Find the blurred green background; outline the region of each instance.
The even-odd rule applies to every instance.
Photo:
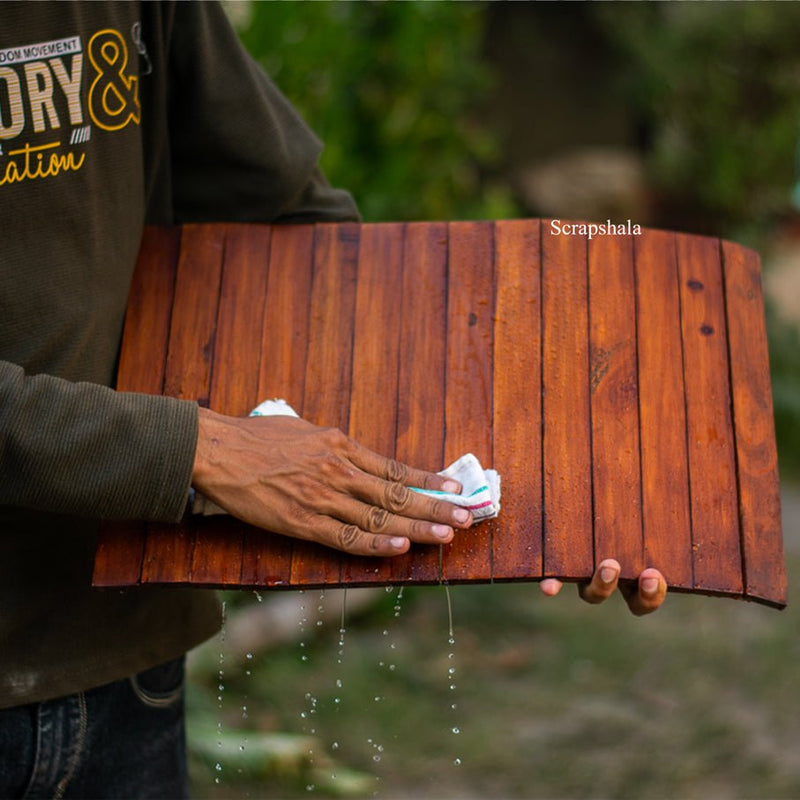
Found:
[[[449,643],[448,603],[443,587],[349,592],[342,636],[342,592],[226,596],[226,632],[192,657],[189,704],[195,797],[239,797],[800,798],[800,696],[795,675],[800,646],[794,579],[800,572],[800,52],[800,4],[348,3],[235,3],[227,6],[245,44],[326,143],[322,164],[332,183],[351,189],[367,221],[551,216],[618,221],[722,236],[755,247],[763,257],[790,590],[790,608],[782,612],[726,600],[672,594],[657,615],[640,621],[628,615],[618,597],[601,607],[587,607],[569,586],[557,600],[546,601],[535,586],[450,587],[455,645]]]

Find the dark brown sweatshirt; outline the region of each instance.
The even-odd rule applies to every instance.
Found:
[[[128,288],[144,224],[196,221],[296,221],[357,219],[350,195],[330,188],[316,166],[321,144],[240,46],[218,5],[207,3],[0,3],[0,512],[0,708],[53,697],[109,682],[181,653],[213,633],[220,622],[215,596],[201,590],[138,589],[122,592],[91,589],[90,580],[97,521],[100,517],[175,521],[182,515],[188,494],[197,433],[197,405],[185,401],[115,392],[111,389]]]

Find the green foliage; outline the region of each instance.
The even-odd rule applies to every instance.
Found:
[[[800,475],[800,328],[785,321],[773,313],[768,313],[767,318],[770,347],[770,356],[777,440],[781,471],[784,477],[790,475],[796,478]]]
[[[696,205],[726,232],[747,222],[762,221],[789,208],[792,187],[797,179],[795,160],[800,124],[800,6],[793,4],[719,3],[680,4],[600,5],[595,9],[602,29],[620,49],[627,66],[627,78],[631,99],[654,133],[652,160],[653,178],[661,191]]]
[[[240,33],[244,44],[325,142],[321,165],[332,183],[352,191],[366,220],[441,219],[510,216],[514,210],[506,190],[484,185],[482,174],[496,155],[496,142],[475,115],[492,82],[480,56],[486,10],[481,4],[336,2],[332,3],[255,3]]]

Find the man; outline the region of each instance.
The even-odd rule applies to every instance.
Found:
[[[472,520],[454,507],[407,490],[409,485],[452,490],[442,478],[373,454],[340,433],[288,418],[232,419],[179,400],[114,392],[112,385],[128,286],[144,224],[195,221],[301,221],[358,219],[350,195],[330,188],[316,166],[321,144],[242,50],[216,4],[107,3],[5,4],[0,5],[0,193],[4,235],[0,291],[0,704],[0,791],[2,797],[178,797],[186,794],[181,698],[182,654],[217,630],[220,613],[211,592],[146,588],[121,593],[92,591],[90,582],[97,518],[176,521],[185,509],[190,484],[245,521],[356,553],[392,556],[416,543],[446,543]],[[646,569],[629,603],[636,614],[651,611],[662,603],[666,587],[659,572]],[[604,562],[583,594],[592,603],[603,599],[616,588],[617,562]],[[545,594],[557,593],[559,582],[543,582]]]

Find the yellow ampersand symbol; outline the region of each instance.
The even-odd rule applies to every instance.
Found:
[[[88,56],[97,74],[91,85],[88,97],[90,114],[95,124],[101,129],[110,131],[122,129],[130,122],[140,123],[141,111],[138,94],[138,78],[125,72],[128,62],[128,50],[125,40],[117,30],[107,29],[94,34],[88,43]]]

